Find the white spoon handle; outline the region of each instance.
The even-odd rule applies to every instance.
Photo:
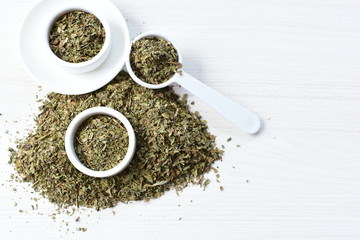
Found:
[[[186,73],[182,71],[182,76],[178,76],[176,82],[193,94],[198,97],[206,103],[211,107],[216,110],[233,123],[238,127],[247,133],[254,134],[258,132],[260,128],[261,123],[259,118],[254,114],[228,98],[222,95],[193,77]]]

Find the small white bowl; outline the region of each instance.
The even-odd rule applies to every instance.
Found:
[[[68,127],[66,132],[65,139],[65,147],[67,155],[69,159],[76,169],[85,174],[89,176],[101,178],[108,177],[115,175],[119,173],[125,169],[131,161],[134,155],[136,147],[136,140],[135,133],[132,126],[128,120],[124,115],[117,111],[113,109],[105,107],[94,107],[86,110],[77,115],[72,121]],[[76,135],[78,129],[85,120],[94,115],[105,115],[113,117],[119,120],[125,127],[128,133],[129,141],[128,149],[124,158],[118,165],[110,169],[103,171],[96,171],[89,168],[84,165],[78,158],[75,151],[74,146],[74,139]]]
[[[106,19],[106,18],[101,15],[97,10],[92,7],[92,4],[87,6],[77,7],[70,7],[68,6],[58,10],[58,11],[49,22],[46,29],[46,40],[48,43],[48,49],[50,52],[51,57],[56,63],[60,65],[67,70],[76,73],[83,73],[91,71],[95,69],[101,65],[106,59],[110,51],[111,41],[111,32],[109,24]],[[54,23],[63,15],[67,13],[73,11],[77,10],[85,12],[90,13],[96,16],[102,24],[104,28],[105,32],[105,38],[103,46],[99,53],[91,59],[87,61],[78,63],[73,63],[65,61],[60,58],[54,54],[50,47],[49,42],[49,38],[50,32]]]

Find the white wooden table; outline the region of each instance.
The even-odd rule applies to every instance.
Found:
[[[195,97],[189,97],[197,103],[191,108],[199,111],[208,122],[211,132],[216,135],[219,145],[225,144],[226,150],[223,161],[216,164],[220,168],[221,184],[213,181],[204,192],[198,186],[186,188],[178,197],[173,190],[159,199],[148,202],[137,202],[98,212],[83,209],[71,216],[64,214],[57,216],[55,222],[51,217],[55,207],[42,198],[38,203],[39,209],[33,211],[31,206],[35,202],[29,199],[37,196],[27,184],[7,182],[14,170],[7,164],[8,156],[7,148],[14,145],[9,139],[25,135],[25,129],[32,125],[33,114],[37,108],[36,95],[38,87],[23,68],[18,52],[18,33],[22,19],[36,0],[1,0],[0,9],[0,154],[0,239],[252,239],[272,239],[280,240],[297,239],[360,240],[360,13],[360,2],[356,0],[211,0],[151,0],[114,0],[128,21],[132,38],[142,31],[154,30],[162,32],[172,37],[183,51],[185,68],[190,74],[258,114],[263,119],[264,129],[256,136],[247,136]],[[76,227],[88,227],[87,233],[76,231]],[[227,137],[232,137],[233,141],[226,143]],[[210,173],[207,177],[214,179],[214,174]],[[223,193],[219,189],[220,185],[224,187]],[[43,89],[41,96],[49,90]],[[79,215],[80,221],[74,222]]]

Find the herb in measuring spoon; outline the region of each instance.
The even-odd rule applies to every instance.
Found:
[[[116,119],[112,117],[101,115],[97,115],[86,120],[80,127],[74,140],[75,151],[80,161],[87,167],[97,171],[107,170],[113,168],[121,162],[126,154],[128,147],[128,134],[126,128]]]
[[[146,82],[152,84],[159,84],[168,81],[178,70],[182,66],[179,62],[179,58],[176,50],[171,43],[161,38],[143,38],[133,43],[131,48],[130,61],[131,67],[137,77]]]
[[[105,40],[105,30],[101,22],[95,15],[81,11],[71,11],[61,16],[53,25],[50,31],[49,40],[50,47],[56,56],[65,61],[73,63],[78,63],[88,61],[97,55],[102,48]]]

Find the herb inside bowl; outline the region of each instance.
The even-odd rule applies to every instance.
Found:
[[[100,171],[107,170],[113,168],[121,162],[125,156],[128,148],[129,142],[127,131],[123,124],[116,119],[112,117],[101,115],[97,115],[86,120],[80,127],[77,132],[74,142],[75,151],[81,162],[87,167],[93,169],[91,170]]]
[[[105,38],[105,30],[100,20],[93,14],[77,10],[66,13],[58,18],[52,26],[50,30],[49,39],[49,44],[51,49],[56,56],[65,61],[72,63],[78,63],[88,61],[97,55],[101,50],[104,44]]]

